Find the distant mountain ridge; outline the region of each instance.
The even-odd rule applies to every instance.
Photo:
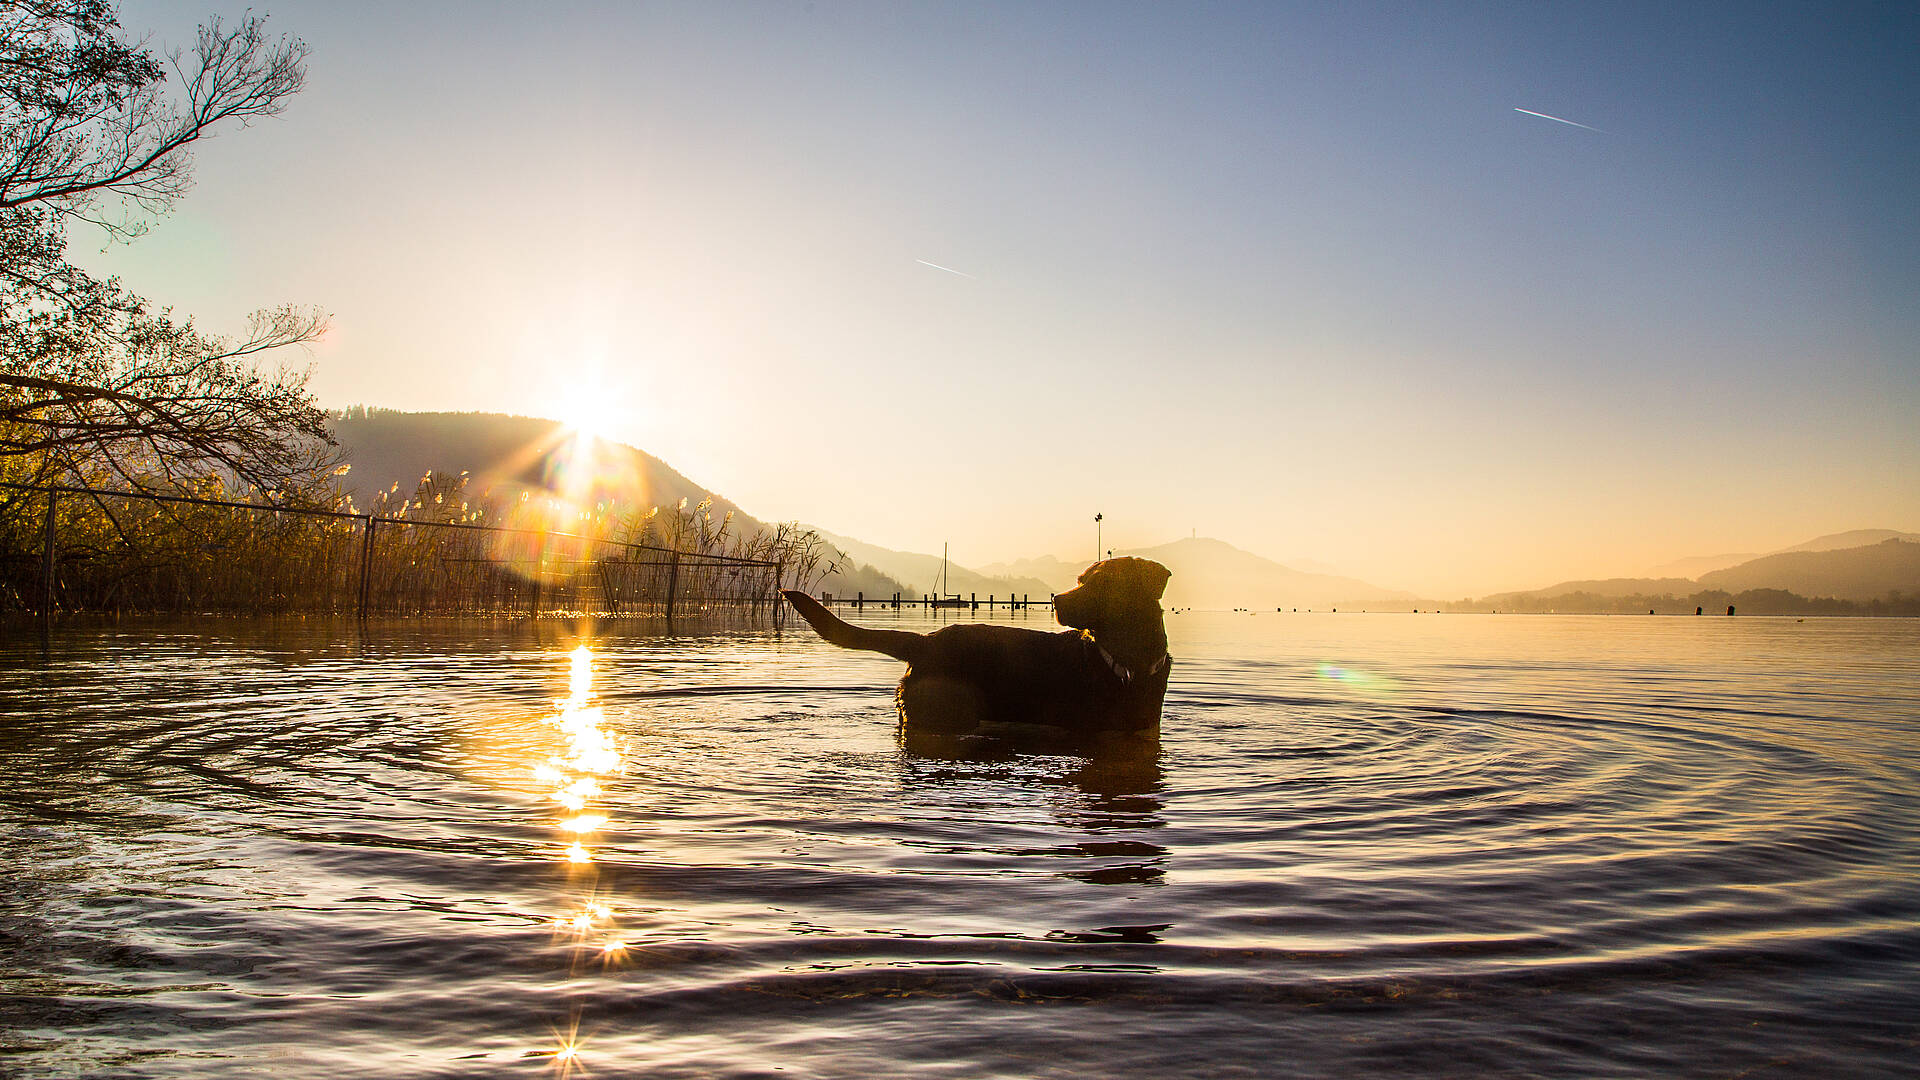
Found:
[[[909,597],[935,593],[942,569],[940,556],[897,551],[816,528],[822,537],[857,561],[865,563],[906,584]],[[1064,588],[1051,585],[1048,580],[1026,575],[987,573],[949,561],[946,567],[946,592],[959,595],[1048,597]]]
[[[1730,567],[1760,557],[1762,553],[1731,553],[1718,555],[1685,557],[1650,568],[1647,577],[1657,579],[1681,579],[1692,581],[1702,574]],[[1642,579],[1619,579],[1624,580],[1646,580]]]
[[[564,482],[571,434],[557,421],[489,413],[423,413],[356,408],[335,419],[335,432],[353,468],[342,481],[363,507],[379,492],[397,488],[402,498],[413,491],[425,472],[471,475],[470,491],[515,499],[522,490],[556,489]],[[1467,605],[1523,608],[1555,597],[1584,596],[1589,604],[1630,597],[1679,597],[1706,591],[1782,590],[1805,597],[1877,602],[1893,593],[1920,597],[1920,534],[1886,529],[1861,529],[1825,535],[1763,556],[1696,556],[1667,564],[1668,571],[1647,577],[1567,581],[1546,588],[1497,594]],[[1413,594],[1334,574],[1306,571],[1252,554],[1219,540],[1193,537],[1121,553],[1159,560],[1173,572],[1164,603],[1180,607],[1270,607],[1385,609],[1428,605]],[[712,499],[716,518],[732,510],[737,529],[750,532],[767,526],[644,451],[623,444],[601,443],[601,466],[586,481],[586,499],[666,507]],[[833,559],[837,571],[815,587],[841,595],[931,592],[940,568],[939,556],[896,551],[820,529],[821,537],[848,557]],[[1046,556],[974,568],[949,564],[947,591],[960,594],[1041,596],[1071,588],[1087,563]]]
[[[1815,552],[1860,547],[1892,539],[1920,542],[1920,534],[1887,529],[1860,529],[1820,536],[1800,544],[1770,552],[1756,552],[1687,557],[1652,567],[1647,576],[1651,578],[1681,578],[1697,580],[1703,575],[1729,568],[1769,555],[1793,552]]]
[[[1895,537],[1851,548],[1796,548],[1701,576],[1701,586],[1735,592],[1749,589],[1776,588],[1811,597],[1830,597],[1859,601],[1878,599],[1894,593],[1920,594],[1920,543]]]
[[[1861,529],[1822,536],[1769,554],[1782,554],[1798,552],[1818,552],[1842,549],[1849,549],[1878,544],[1890,539],[1911,542],[1920,542],[1920,533],[1903,532],[1889,529]]]
[[[1162,563],[1174,574],[1168,585],[1166,603],[1179,607],[1220,608],[1246,607],[1353,608],[1396,608],[1420,602],[1414,594],[1343,576],[1300,571],[1211,538],[1184,538],[1170,543],[1123,552]]]
[[[1471,603],[1478,606],[1513,609],[1527,607],[1558,598],[1570,605],[1608,599],[1631,597],[1680,597],[1703,592],[1741,593],[1756,590],[1784,591],[1809,599],[1829,598],[1859,603],[1920,594],[1920,535],[1889,530],[1858,530],[1819,538],[1771,555],[1752,558],[1733,566],[1701,574],[1698,578],[1629,578],[1563,582],[1540,589],[1491,594]],[[1854,547],[1833,547],[1828,545],[1863,536],[1883,538]]]
[[[1399,607],[1419,602],[1414,594],[1343,576],[1300,570],[1243,550],[1218,539],[1191,537],[1152,547],[1126,549],[1115,553],[1150,559],[1167,566],[1171,573],[1164,602],[1173,607],[1222,608],[1248,607],[1355,608]],[[1028,573],[1045,580],[1056,593],[1072,586],[1086,566],[1049,556],[993,565],[987,571]]]

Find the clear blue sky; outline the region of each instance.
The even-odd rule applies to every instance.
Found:
[[[560,413],[584,398],[614,407],[613,431],[765,518],[799,518],[894,548],[953,549],[962,562],[1091,553],[1093,512],[1106,513],[1108,546],[1151,545],[1195,530],[1280,559],[1313,559],[1377,581],[1447,596],[1643,569],[1678,556],[1768,549],[1845,528],[1920,526],[1920,8],[1819,4],[852,5],[280,3],[269,24],[312,45],[309,86],[282,118],[213,140],[197,156],[198,189],[146,239],[86,259],[215,326],[284,300],[324,305],[337,327],[312,360],[325,403]],[[123,6],[127,27],[179,44],[217,7],[158,1]]]

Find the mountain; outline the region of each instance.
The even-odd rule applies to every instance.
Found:
[[[1077,584],[1078,576],[1089,563],[1071,563],[1054,556],[1043,556],[1017,560],[1010,563],[994,563],[980,567],[978,572],[991,577],[1024,578],[1045,583],[1049,591],[1055,593],[1065,591]]]
[[[1210,538],[1186,538],[1163,545],[1121,552],[1159,562],[1172,572],[1165,599],[1168,606],[1208,608],[1265,607],[1396,609],[1418,603],[1416,595],[1345,577],[1299,571]]]
[[[1685,611],[1698,607],[1715,607],[1734,598],[1743,612],[1785,614],[1910,614],[1920,592],[1920,543],[1904,540],[1890,530],[1865,530],[1812,540],[1800,548],[1746,560],[1734,566],[1705,573],[1696,579],[1654,578],[1564,582],[1541,589],[1497,594],[1451,606],[1457,610],[1596,612]],[[1834,539],[1892,534],[1878,543],[1836,549],[1823,546]]]
[[[815,528],[822,537],[856,561],[866,563],[907,585],[904,590],[910,597],[934,593],[943,563],[939,556],[896,551]],[[1048,580],[1024,575],[996,575],[970,569],[948,561],[946,592],[958,595],[1047,597],[1067,587],[1050,585]],[[1072,585],[1073,577],[1068,576],[1067,585]]]
[[[1916,534],[1896,534],[1877,543],[1841,549],[1799,548],[1753,560],[1734,567],[1703,575],[1699,580],[1701,586],[1733,592],[1758,588],[1780,589],[1808,597],[1831,597],[1859,601],[1879,599],[1894,591],[1910,594],[1920,592],[1920,542],[1898,538]]]
[[[1887,540],[1898,540],[1910,542],[1920,542],[1920,533],[1912,533],[1886,529],[1862,529],[1826,535],[1773,553],[1778,554],[1797,552],[1818,552],[1841,549],[1849,549],[1879,544]]]
[[[1675,577],[1656,578],[1622,578],[1566,581],[1540,589],[1509,592],[1481,598],[1481,603],[1490,603],[1497,607],[1500,601],[1509,601],[1508,606],[1513,606],[1512,601],[1523,598],[1555,597],[1575,593],[1580,593],[1609,598],[1644,595],[1653,596],[1668,594],[1678,596],[1691,594],[1701,589],[1700,583],[1692,579]]]
[[[1398,608],[1419,603],[1413,594],[1342,576],[1302,571],[1244,551],[1217,539],[1191,537],[1163,545],[1120,551],[1116,554],[1148,558],[1167,566],[1172,574],[1163,603],[1171,607],[1221,608],[1285,606],[1307,608],[1350,607],[1358,609]],[[981,566],[980,573],[1038,579],[1050,593],[1072,588],[1089,563],[1044,556]]]
[[[334,433],[351,467],[342,485],[360,507],[369,507],[378,493],[397,487],[401,497],[412,494],[425,474],[469,475],[468,491],[481,500],[504,504],[529,491],[574,491],[574,437],[566,425],[553,420],[492,413],[421,413],[355,408],[334,418]],[[579,498],[584,503],[615,502],[634,508],[693,506],[711,498],[715,520],[732,511],[734,535],[749,536],[768,527],[730,501],[707,490],[652,455],[628,445],[595,440],[591,475],[578,479]],[[906,590],[898,581],[856,560],[838,559],[835,569],[814,585],[815,591],[880,596]]]
[[[1861,529],[1826,535],[1786,548],[1767,553],[1743,553],[1686,557],[1651,568],[1648,577],[1698,579],[1703,575],[1737,566],[1768,554],[1795,552],[1814,552],[1861,547],[1891,539],[1920,542],[1920,533],[1911,533],[1888,529]]]
[[[732,511],[736,534],[750,534],[766,525],[649,454],[624,444],[598,442],[591,476],[572,478],[573,438],[566,426],[552,420],[484,413],[410,413],[359,408],[337,417],[334,429],[352,469],[342,482],[360,506],[370,505],[375,494],[397,487],[402,498],[412,493],[425,473],[470,475],[469,492],[504,503],[528,492],[579,490],[582,501],[667,508],[711,499],[715,518]],[[1579,594],[1588,606],[1627,597],[1685,597],[1704,591],[1782,590],[1810,598],[1829,597],[1861,602],[1883,599],[1891,591],[1920,595],[1920,533],[1867,528],[1822,536],[1766,556],[1703,556],[1671,562],[1648,578],[1564,582],[1546,589],[1482,598],[1478,606]],[[1412,594],[1333,574],[1310,572],[1259,557],[1214,539],[1191,538],[1123,553],[1159,560],[1173,572],[1165,603],[1182,607],[1328,607],[1390,609],[1422,605]],[[940,557],[894,551],[821,530],[821,537],[848,557],[832,559],[837,570],[814,587],[840,595],[931,592],[940,570]],[[1044,557],[972,569],[950,564],[947,591],[964,594],[1045,596],[1071,587],[1087,563]]]
[[[1685,579],[1690,581],[1702,574],[1731,567],[1758,557],[1761,553],[1733,553],[1718,555],[1685,557],[1648,569],[1648,579]]]
[[[397,484],[400,495],[410,495],[425,473],[470,475],[468,489],[475,494],[515,499],[523,491],[558,491],[570,486],[574,439],[565,425],[553,420],[491,413],[419,413],[357,408],[334,420],[334,431],[351,466],[343,485],[363,507],[379,492]],[[711,493],[651,455],[624,444],[596,441],[593,472],[580,486],[584,503],[614,500],[641,507],[672,507],[684,498],[690,507],[710,497],[716,519],[732,510],[738,527],[751,531],[766,527],[729,500]]]

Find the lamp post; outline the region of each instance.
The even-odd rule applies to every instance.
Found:
[[[1101,541],[1101,524],[1103,517],[1103,513],[1096,513],[1095,519],[1096,525],[1096,562],[1101,561],[1101,552],[1103,549],[1103,545]]]

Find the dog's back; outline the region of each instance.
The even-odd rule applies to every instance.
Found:
[[[1081,575],[1081,586],[1056,597],[1056,616],[1076,629],[1050,633],[1018,627],[978,624],[948,626],[926,635],[850,625],[801,592],[785,592],[790,603],[825,640],[842,647],[877,651],[909,663],[895,697],[906,734],[941,738],[998,737],[1030,741],[1027,736],[1043,732],[1066,740],[1157,732],[1170,664],[1158,600],[1168,575],[1165,568],[1146,560],[1122,558],[1098,563]]]
[[[903,722],[928,732],[956,736],[970,735],[985,725],[1028,725],[1078,733],[1156,728],[1165,684],[1165,668],[1156,674],[1157,684],[1131,685],[1120,681],[1102,660],[1096,644],[1082,631],[1069,630],[1053,633],[996,625],[955,625],[933,632],[900,683],[897,699]]]

